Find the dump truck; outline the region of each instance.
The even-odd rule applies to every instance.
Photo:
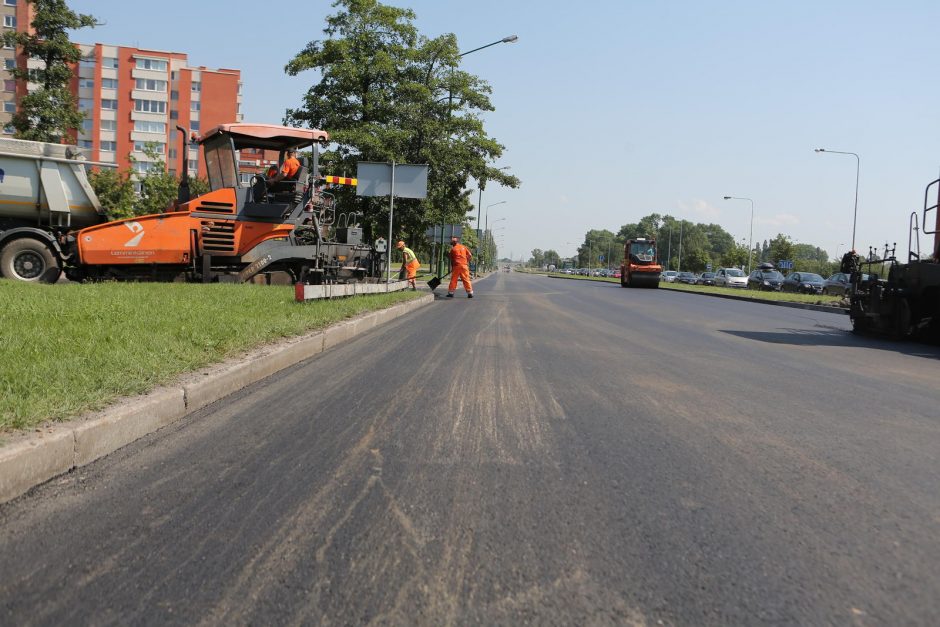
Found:
[[[895,255],[896,245],[889,248],[887,243],[882,254],[876,255],[872,249],[864,260],[852,250],[842,258],[842,270],[850,275],[852,286],[849,313],[854,332],[863,334],[870,333],[886,334],[896,339],[902,339],[915,335],[927,335],[940,339],[940,238],[937,234],[940,230],[940,178],[925,186],[923,211],[913,211],[909,217],[908,263],[899,263]],[[934,236],[928,252],[921,250],[920,239],[921,234]],[[881,277],[879,271],[888,264],[887,277]]]
[[[292,282],[312,284],[377,281],[387,265],[388,246],[381,237],[373,243],[364,242],[357,212],[339,212],[319,170],[319,147],[330,141],[326,131],[262,124],[234,123],[217,126],[197,140],[203,149],[210,191],[196,198],[190,198],[188,176],[182,176],[177,201],[163,213],[107,222],[81,168],[85,165],[64,146],[61,158],[53,163],[72,172],[82,193],[74,192],[75,201],[57,199],[59,210],[53,211],[52,177],[44,175],[51,166],[39,165],[36,159],[21,158],[21,169],[36,168],[42,175],[30,180],[29,192],[39,199],[31,207],[19,210],[15,227],[0,234],[5,243],[0,255],[10,263],[0,266],[4,276],[24,280],[53,281],[62,270],[71,281],[104,280],[234,282],[250,281],[261,274],[286,273]],[[254,174],[246,184],[241,183],[237,151],[248,148],[276,151],[282,164],[289,151],[310,150],[293,180],[269,181],[264,174]],[[188,152],[188,138],[184,129],[179,128],[183,154]],[[61,207],[72,212],[63,218]],[[79,220],[76,207],[83,208]]]
[[[72,231],[106,222],[107,217],[87,178],[86,166],[114,167],[114,164],[91,164],[74,146],[1,138],[0,143],[0,276],[25,281],[55,282],[60,276],[67,257],[64,247],[67,234]]]
[[[658,261],[656,243],[653,238],[635,238],[626,240],[624,247],[624,254],[621,266],[621,287],[639,287],[658,288],[662,269]]]

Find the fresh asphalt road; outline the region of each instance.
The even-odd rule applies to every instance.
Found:
[[[940,351],[932,347],[856,338],[844,316],[653,290],[624,290],[615,285],[502,273],[479,283],[475,300],[445,299],[203,410],[191,417],[0,508],[0,623],[415,624],[936,624],[940,619]]]

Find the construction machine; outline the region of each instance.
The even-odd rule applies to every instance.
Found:
[[[162,213],[108,222],[86,179],[82,161],[52,145],[26,142],[6,159],[23,174],[0,185],[12,194],[20,184],[25,201],[6,205],[10,220],[0,225],[0,273],[9,278],[54,282],[62,269],[71,281],[101,280],[245,282],[261,275],[286,274],[292,282],[313,284],[373,281],[382,275],[387,261],[388,246],[383,238],[373,243],[364,242],[358,212],[338,212],[333,196],[327,192],[319,170],[319,147],[330,139],[325,131],[264,124],[220,124],[197,140],[203,149],[210,192],[190,199],[188,175],[182,177],[176,202]],[[272,182],[260,173],[243,182],[239,170],[238,151],[245,149],[276,151],[281,164],[289,151],[310,150],[292,179]],[[182,154],[188,154],[188,137],[180,127]]]
[[[852,250],[842,258],[842,270],[851,276],[852,290],[849,313],[855,333],[873,332],[887,334],[899,340],[926,331],[935,337],[940,336],[940,237],[936,236],[940,228],[940,179],[931,182],[925,188],[923,212],[912,211],[909,218],[909,246],[907,263],[899,263],[895,254],[896,245],[890,247],[886,244],[883,254],[877,255],[871,249],[866,259],[862,259]],[[935,236],[929,253],[921,253],[920,234]],[[886,279],[881,277],[886,263],[888,267]],[[932,227],[927,226],[932,211]]]
[[[624,247],[624,254],[621,269],[621,287],[639,287],[658,288],[662,267],[658,261],[656,243],[653,238],[635,238],[626,240]]]

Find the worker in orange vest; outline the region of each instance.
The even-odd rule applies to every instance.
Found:
[[[272,178],[267,179],[269,187],[283,180],[294,180],[296,177],[301,167],[300,161],[296,157],[296,149],[288,149],[286,157],[279,172]]]
[[[416,290],[416,273],[420,267],[420,263],[417,259],[415,254],[410,248],[406,247],[404,241],[397,241],[397,249],[401,251],[403,256],[402,269],[405,273],[409,284],[412,290]]]
[[[469,265],[472,259],[472,255],[469,249],[460,244],[458,236],[452,236],[451,241],[452,247],[449,254],[452,266],[452,272],[447,298],[453,298],[457,286],[458,278],[461,280],[469,298],[473,298],[473,294],[472,285],[470,279]]]

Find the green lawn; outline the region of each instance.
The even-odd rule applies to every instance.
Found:
[[[709,286],[690,285],[678,283],[659,282],[659,288],[664,289],[715,294],[727,294],[755,300],[795,302],[813,304],[834,305],[840,301],[840,297],[779,292],[757,291],[744,289]],[[599,281],[619,283],[620,278],[591,277],[575,275],[568,275],[555,273],[550,276],[559,276],[569,279]]]
[[[307,332],[356,315],[420,296],[411,291],[296,304],[292,287],[276,286],[121,283],[38,285],[0,280],[0,431],[28,428],[46,419],[61,420],[90,409],[101,408],[120,396],[142,393],[177,376],[270,341]]]

